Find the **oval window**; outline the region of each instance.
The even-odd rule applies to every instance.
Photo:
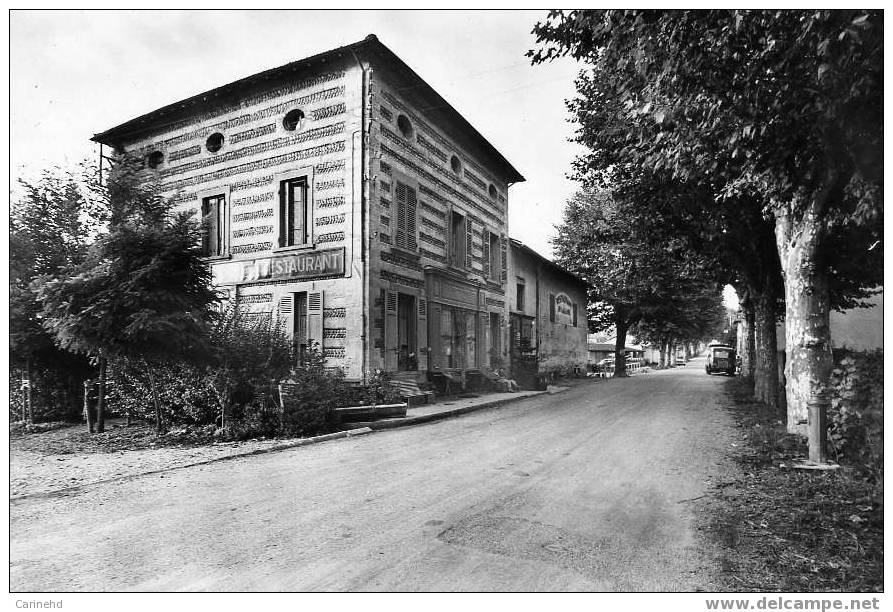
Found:
[[[148,155],[147,164],[152,169],[156,169],[163,163],[164,159],[164,154],[160,151],[155,151]]]
[[[461,171],[461,163],[459,159],[456,155],[452,155],[450,162],[451,168],[454,173],[459,174]]]
[[[219,132],[213,134],[209,136],[206,142],[206,147],[208,151],[214,153],[219,151],[222,147],[224,143],[224,136]]]
[[[398,116],[397,123],[398,128],[402,135],[406,138],[411,138],[413,134],[413,129],[412,125],[410,121],[406,116],[402,114]]]
[[[283,126],[286,131],[295,131],[300,127],[305,116],[302,110],[298,109],[293,109],[286,114],[283,120]]]
[[[492,199],[496,199],[497,197],[497,191],[496,187],[492,184],[490,184],[488,190],[489,195]]]

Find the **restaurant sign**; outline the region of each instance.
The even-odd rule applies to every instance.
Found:
[[[248,282],[263,280],[295,279],[300,280],[343,275],[345,271],[345,249],[343,248],[318,251],[310,251],[254,260],[242,263],[240,282]]]

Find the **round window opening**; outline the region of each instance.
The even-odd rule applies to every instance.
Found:
[[[283,120],[283,126],[286,131],[295,131],[300,127],[305,116],[303,112],[299,109],[293,109],[286,114]]]
[[[163,163],[164,157],[163,153],[160,151],[155,151],[149,154],[147,162],[149,167],[152,169],[156,169]]]
[[[461,163],[459,159],[456,155],[451,156],[450,164],[452,169],[454,173],[459,174],[461,170]]]
[[[412,125],[410,121],[406,116],[402,114],[398,116],[397,122],[397,126],[402,135],[406,138],[411,138],[413,134],[413,129]]]
[[[208,151],[213,153],[219,151],[223,147],[224,141],[224,136],[220,133],[215,133],[208,137],[206,143],[206,147]]]
[[[489,195],[491,199],[496,199],[497,197],[497,191],[496,187],[492,184],[490,184],[488,190]]]

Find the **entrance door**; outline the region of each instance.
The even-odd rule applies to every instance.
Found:
[[[398,360],[398,371],[418,370],[417,335],[416,300],[415,296],[399,293],[398,297],[397,314],[397,338]]]
[[[500,315],[497,313],[490,313],[489,318],[489,362],[491,368],[496,369],[500,367],[501,356],[500,337]]]

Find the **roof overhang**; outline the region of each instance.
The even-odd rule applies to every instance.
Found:
[[[137,139],[151,130],[182,120],[210,105],[235,104],[246,89],[264,84],[273,85],[297,72],[314,69],[337,58],[345,57],[357,59],[361,57],[390,72],[412,86],[406,90],[422,112],[436,120],[459,127],[457,131],[450,134],[459,144],[481,152],[486,159],[500,172],[507,183],[524,182],[524,178],[488,140],[482,135],[454,108],[401,59],[373,35],[369,35],[363,40],[252,75],[155,110],[94,135],[90,140],[107,145],[116,147]]]

